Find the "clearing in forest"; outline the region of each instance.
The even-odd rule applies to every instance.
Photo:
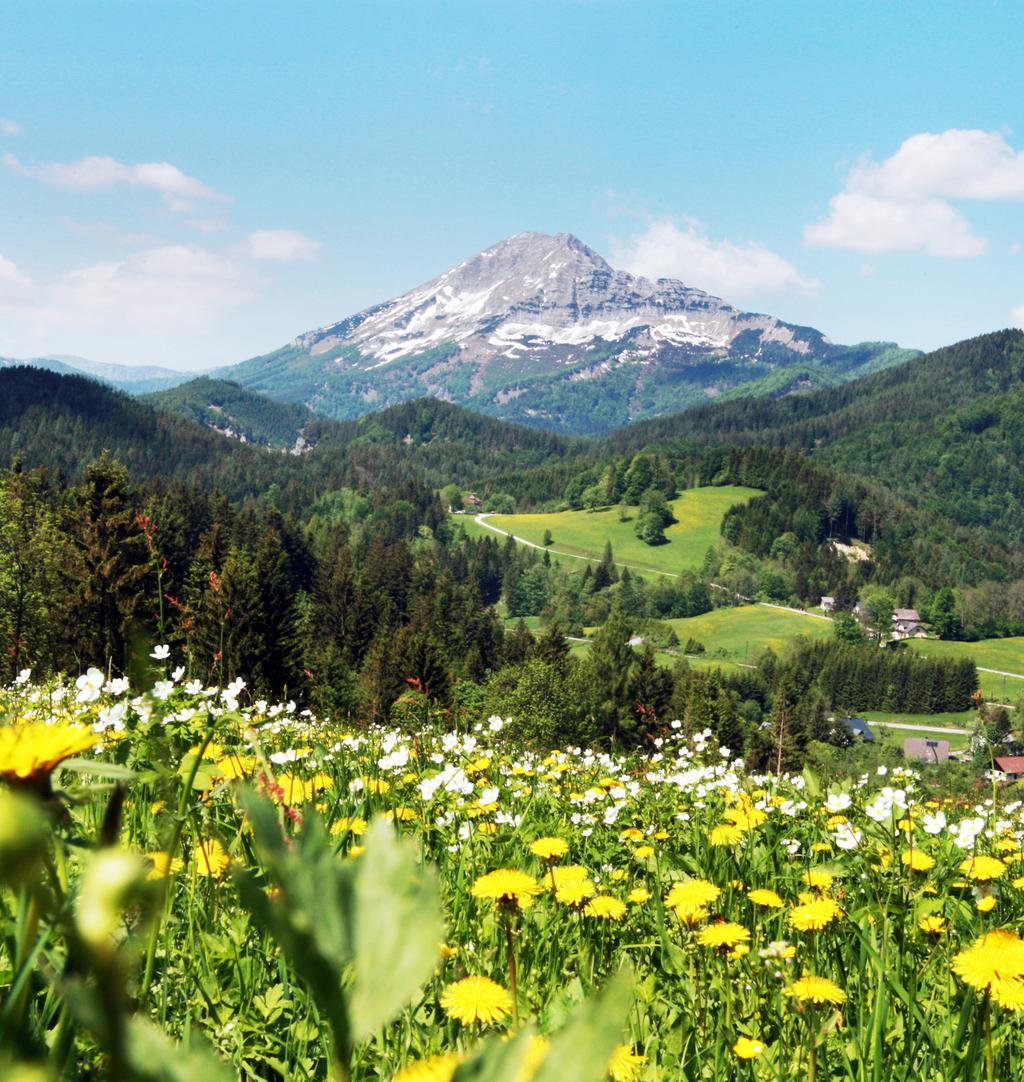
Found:
[[[651,547],[638,539],[634,532],[637,511],[635,507],[625,507],[626,520],[622,520],[618,506],[596,511],[568,511],[544,514],[488,515],[475,522],[466,515],[466,526],[475,536],[485,534],[488,529],[496,536],[511,534],[522,541],[542,548],[546,531],[551,531],[552,543],[547,547],[553,556],[575,557],[600,562],[606,542],[611,542],[616,564],[638,570],[670,575],[700,567],[708,548],[719,538],[722,519],[729,508],[761,494],[759,490],[737,486],[714,486],[686,490],[670,504],[677,521],[665,529],[667,543]]]
[[[787,609],[754,604],[716,609],[699,616],[667,621],[675,630],[682,649],[690,638],[703,644],[706,651],[704,657],[709,660],[720,659],[742,664],[752,664],[767,646],[780,654],[798,635],[821,640],[833,637],[832,621]]]

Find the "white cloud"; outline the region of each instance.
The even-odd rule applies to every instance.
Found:
[[[14,262],[0,254],[0,297],[10,289],[24,287],[30,285],[30,279],[20,271]]]
[[[247,253],[252,259],[259,260],[289,262],[313,259],[323,247],[322,244],[296,231],[287,229],[256,230],[247,237],[245,248]]]
[[[940,199],[913,201],[890,200],[856,192],[842,192],[830,199],[830,215],[824,222],[808,226],[805,231],[805,239],[811,246],[841,248],[877,254],[895,251],[923,251],[934,256],[950,258],[971,258],[986,251],[986,241],[974,234],[967,219],[952,205]]]
[[[944,258],[972,258],[988,249],[984,239],[974,234],[966,217],[950,200],[1024,200],[1024,151],[1015,151],[998,132],[951,129],[941,133],[919,133],[907,138],[893,155],[878,164],[866,157],[848,175],[843,190],[829,200],[829,217],[804,229],[807,244],[879,253],[890,251],[921,251]]]
[[[214,219],[192,219],[187,221],[186,224],[201,233],[208,235],[224,232],[230,227],[228,223],[225,219],[216,218]]]
[[[664,219],[652,222],[647,229],[624,244],[613,244],[612,263],[634,274],[654,279],[661,277],[680,279],[690,286],[702,289],[730,300],[774,294],[791,289],[808,294],[820,288],[820,283],[804,276],[787,260],[757,242],[736,244],[728,240],[717,241],[710,238],[691,221],[681,228],[672,220]]]
[[[64,216],[59,219],[61,225],[71,234],[90,240],[99,240],[122,246],[135,247],[153,245],[158,241],[152,233],[125,229],[113,222],[106,220],[80,220]]]
[[[170,245],[146,248],[125,258],[89,264],[17,294],[0,294],[0,313],[6,322],[19,324],[20,329],[44,333],[116,326],[156,334],[180,334],[209,327],[228,311],[254,297],[258,283],[250,269],[240,262],[196,245]],[[0,275],[4,275],[4,264],[0,262]]]
[[[109,190],[121,186],[141,187],[159,192],[169,209],[176,212],[190,210],[195,199],[230,203],[230,198],[196,179],[185,174],[173,164],[166,162],[156,162],[127,165],[107,156],[90,156],[75,162],[25,165],[11,153],[3,155],[3,164],[13,171],[59,189],[84,192]]]
[[[0,115],[0,133],[8,135],[16,135],[20,133],[21,129],[21,125],[12,119]]]

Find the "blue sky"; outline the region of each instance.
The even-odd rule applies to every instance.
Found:
[[[99,360],[198,368],[242,360],[418,284],[505,236],[525,229],[573,232],[624,270],[680,278],[741,306],[817,327],[839,342],[886,338],[926,349],[1024,320],[1024,65],[1024,5],[1017,3],[842,3],[452,2],[71,2],[7,0],[0,25],[0,356],[76,353]]]

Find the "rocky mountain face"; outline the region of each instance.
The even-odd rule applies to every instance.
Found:
[[[765,380],[782,369],[794,370],[770,389],[781,392],[832,383],[916,355],[878,342],[859,347],[836,347],[818,331],[735,309],[717,297],[670,279],[650,280],[614,270],[603,258],[572,235],[518,234],[484,251],[403,296],[301,336],[276,352],[219,371],[220,375],[274,398],[301,402],[330,416],[348,418],[426,394],[500,417],[566,432],[603,432],[637,419],[686,408]]]

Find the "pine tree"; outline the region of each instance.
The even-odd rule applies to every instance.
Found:
[[[613,606],[607,621],[594,638],[589,659],[589,670],[591,678],[595,717],[602,733],[615,743],[619,742],[622,720],[630,711],[629,681],[636,657],[628,642],[631,635],[631,627],[626,615],[619,606]]]
[[[75,578],[74,601],[77,616],[74,639],[81,663],[105,666],[110,662],[123,669],[128,666],[130,641],[137,626],[137,617],[142,607],[144,583],[151,568],[151,559],[144,535],[137,523],[126,468],[105,455],[87,468],[84,481],[72,494],[69,524],[75,556],[72,572]]]

